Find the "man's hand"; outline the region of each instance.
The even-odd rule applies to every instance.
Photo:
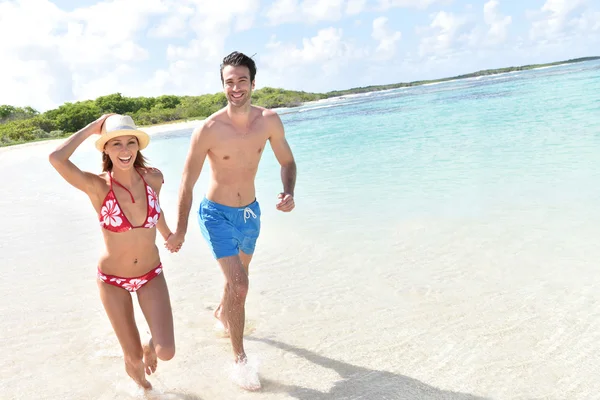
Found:
[[[285,193],[280,193],[278,196],[279,201],[276,205],[276,208],[281,211],[285,212],[289,212],[293,210],[295,206],[293,195]]]
[[[174,232],[176,233],[170,235],[167,239],[165,243],[165,247],[172,253],[177,252],[181,249],[182,245],[184,242],[184,234],[181,234],[177,232]]]

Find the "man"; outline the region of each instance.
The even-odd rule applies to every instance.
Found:
[[[268,139],[281,168],[283,191],[279,193],[276,208],[283,212],[290,212],[295,207],[294,192],[296,177],[296,164],[291,150],[286,140],[282,123],[276,112],[251,105],[251,97],[255,84],[256,65],[252,59],[240,52],[233,52],[224,58],[221,67],[221,78],[228,105],[210,116],[192,133],[190,147],[185,164],[179,194],[177,231],[169,238],[167,245],[169,249],[178,249],[184,242],[192,200],[192,192],[201,172],[204,161],[208,157],[212,172],[205,198],[201,202],[198,212],[198,219],[201,230],[223,272],[226,282],[221,303],[214,313],[230,337],[237,369],[243,374],[249,374],[243,343],[243,335],[245,319],[245,303],[249,282],[248,277],[250,264],[260,230],[261,211],[255,196],[255,178],[261,157]],[[253,377],[240,377],[237,382],[246,389],[255,390],[261,388],[257,375]]]

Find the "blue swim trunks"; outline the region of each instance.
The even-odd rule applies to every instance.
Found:
[[[260,233],[260,219],[261,213],[259,204],[256,200],[245,207],[231,207],[216,203],[209,200],[205,197],[200,204],[198,212],[198,220],[202,234],[208,243],[215,259],[236,255],[241,251],[247,254],[253,254],[256,242]]]

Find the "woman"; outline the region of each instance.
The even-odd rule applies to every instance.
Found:
[[[175,351],[173,321],[169,295],[157,247],[155,243],[157,229],[166,241],[171,234],[159,204],[158,197],[163,181],[162,173],[156,169],[148,168],[140,151],[148,145],[150,139],[146,133],[136,129],[131,117],[107,113],[70,137],[50,154],[49,160],[53,166],[67,182],[88,195],[98,215],[106,247],[105,254],[99,259],[97,277],[101,300],[123,351],[126,371],[135,382],[145,389],[150,389],[151,385],[145,377],[144,372],[149,375],[157,369],[157,358],[166,361],[173,358]],[[102,152],[103,172],[99,175],[82,171],[68,159],[84,140],[94,135],[100,135],[95,143],[98,150]],[[132,299],[133,291],[137,294],[138,301],[150,329],[151,337],[147,344],[142,344],[135,321]]]

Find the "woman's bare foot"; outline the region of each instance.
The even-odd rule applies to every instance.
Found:
[[[154,346],[151,338],[148,344],[143,346],[143,357],[145,370],[146,374],[150,375],[156,371],[157,365],[157,357]]]
[[[145,378],[144,371],[144,364],[142,360],[135,362],[125,362],[126,367],[126,371],[129,376],[141,387],[147,390],[152,389],[152,386],[149,381]]]

